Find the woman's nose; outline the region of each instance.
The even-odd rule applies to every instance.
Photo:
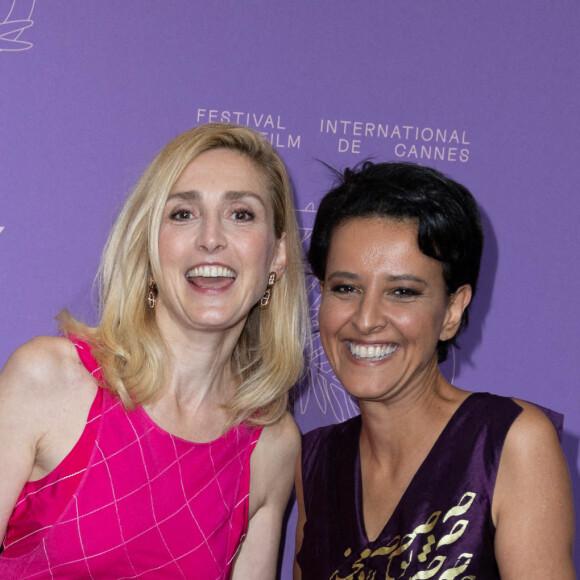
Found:
[[[222,220],[217,217],[206,216],[202,220],[198,231],[198,235],[196,243],[199,248],[209,252],[213,252],[226,247],[227,241],[223,225]]]
[[[384,327],[388,321],[382,305],[380,299],[370,294],[363,294],[353,318],[353,324],[358,331],[362,334],[369,334]]]

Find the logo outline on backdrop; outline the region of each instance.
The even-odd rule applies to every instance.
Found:
[[[33,47],[33,43],[19,39],[24,31],[33,26],[32,15],[35,5],[36,0],[11,0],[11,4],[7,14],[3,19],[3,13],[0,13],[0,52],[20,52],[28,50]],[[0,1],[0,8],[2,3]]]
[[[321,412],[325,415],[331,412],[336,422],[342,422],[359,414],[358,406],[354,400],[344,389],[339,380],[335,376],[322,348],[318,333],[318,311],[320,304],[320,294],[318,281],[314,276],[306,274],[306,281],[311,325],[314,330],[313,337],[312,359],[306,375],[296,387],[298,394],[296,398],[295,412],[306,415],[310,404],[316,404]],[[312,227],[303,226],[305,219],[299,219],[299,229],[302,245],[306,250],[306,244],[311,237]],[[304,209],[296,208],[296,213],[304,218],[308,216],[312,221],[316,213],[315,203],[310,202]]]

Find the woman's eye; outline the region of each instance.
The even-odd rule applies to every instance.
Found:
[[[236,221],[252,221],[255,217],[254,213],[252,211],[244,209],[238,209],[240,210],[235,210],[232,214],[232,218]]]
[[[341,294],[350,294],[355,293],[358,291],[357,290],[354,286],[346,284],[338,284],[331,287],[331,291],[334,293]]]
[[[398,288],[393,291],[393,293],[397,296],[401,296],[399,297],[407,298],[417,296],[421,293],[417,291],[409,288]]]
[[[171,219],[177,221],[185,221],[191,219],[193,216],[192,212],[188,210],[182,209],[178,210],[176,210],[171,213],[170,216]]]

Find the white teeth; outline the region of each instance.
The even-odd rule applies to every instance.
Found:
[[[236,277],[235,272],[226,267],[218,266],[213,266],[208,265],[196,267],[187,272],[186,277],[190,278],[197,277],[212,278],[223,277],[234,278]]]
[[[351,354],[356,358],[360,360],[378,361],[388,357],[390,355],[398,348],[394,345],[385,346],[387,345],[372,345],[368,346],[356,344],[346,340],[346,344]]]

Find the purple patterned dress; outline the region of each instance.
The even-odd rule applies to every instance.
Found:
[[[377,580],[422,578],[491,580],[500,578],[494,554],[495,529],[491,515],[493,492],[503,445],[508,431],[522,409],[511,399],[485,393],[474,393],[465,400],[451,418],[412,480],[383,530],[375,541],[368,541],[364,530],[359,452],[360,416],[341,424],[318,428],[303,437],[302,470],[306,518],[303,543],[298,558],[304,580]],[[563,416],[543,409],[560,430]]]

